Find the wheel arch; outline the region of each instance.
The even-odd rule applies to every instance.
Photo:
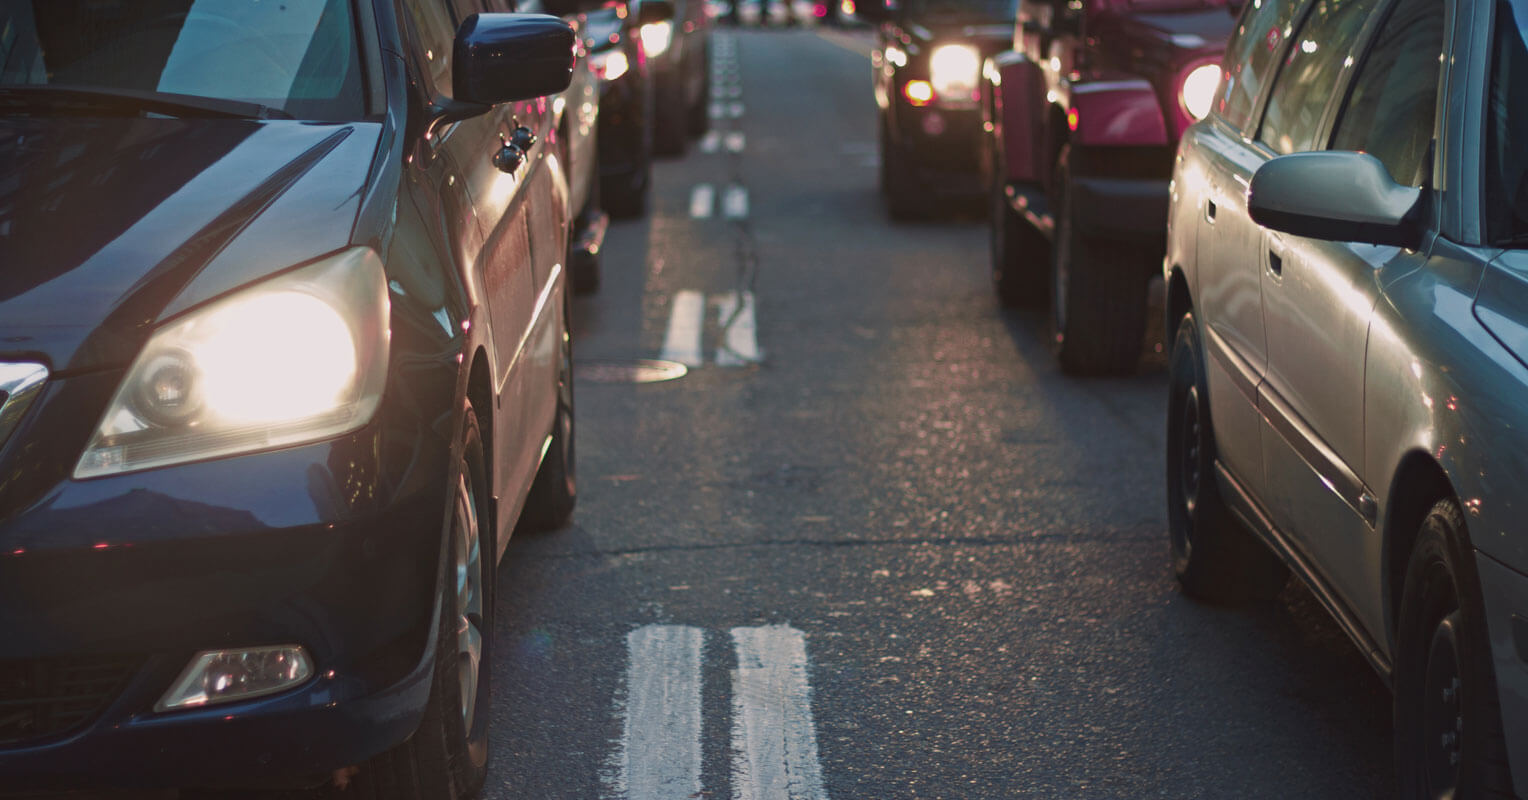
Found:
[[[1192,295],[1186,276],[1180,267],[1174,265],[1168,273],[1165,303],[1164,343],[1170,348],[1176,336],[1178,327],[1184,315],[1193,309]]]
[[[1386,508],[1381,527],[1384,557],[1383,592],[1388,644],[1393,649],[1400,602],[1412,548],[1424,519],[1437,502],[1457,496],[1453,483],[1442,466],[1427,452],[1415,449],[1403,456],[1390,483]]]
[[[471,404],[478,423],[484,453],[485,467],[491,494],[497,485],[496,480],[495,442],[493,421],[494,413],[492,372],[486,350],[480,346],[473,353],[466,390],[466,397]],[[498,530],[498,503],[491,498],[488,506],[493,516],[488,529],[496,534]]]

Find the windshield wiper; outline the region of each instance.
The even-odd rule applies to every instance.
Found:
[[[248,119],[295,119],[292,115],[281,109],[251,102],[163,92],[36,85],[0,86],[0,111],[28,111],[40,109],[62,111],[75,109],[110,112],[120,114],[157,113],[175,117],[210,117]]]

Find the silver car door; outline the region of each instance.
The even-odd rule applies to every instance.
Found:
[[[1376,583],[1381,543],[1375,532],[1376,501],[1359,476],[1364,456],[1364,369],[1370,322],[1381,287],[1381,267],[1392,275],[1410,260],[1419,267],[1425,256],[1398,248],[1320,241],[1269,232],[1262,284],[1270,365],[1258,400],[1264,418],[1265,500],[1274,521],[1312,559],[1318,571],[1375,634],[1383,630],[1383,611],[1372,588]],[[1359,62],[1346,100],[1335,114],[1332,149],[1366,151],[1380,158],[1400,182],[1420,186],[1432,176],[1432,143],[1443,30],[1444,0],[1397,0],[1383,17],[1366,14],[1377,27],[1363,60],[1346,58],[1353,48],[1341,48],[1338,63]],[[1291,116],[1281,120],[1261,137],[1273,142],[1300,127]],[[1316,54],[1328,44],[1311,39]]]

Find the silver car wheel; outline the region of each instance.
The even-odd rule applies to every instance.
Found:
[[[460,703],[464,729],[470,733],[473,729],[483,650],[483,567],[476,499],[469,477],[464,471],[458,478],[452,523],[455,555],[457,648]]]

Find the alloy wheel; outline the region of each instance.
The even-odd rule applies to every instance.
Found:
[[[1424,766],[1429,798],[1453,798],[1458,785],[1461,760],[1461,740],[1464,730],[1464,719],[1460,695],[1461,679],[1458,627],[1459,610],[1455,610],[1440,620],[1434,631],[1427,656],[1423,687],[1422,732],[1425,751]]]
[[[483,580],[483,560],[476,498],[469,475],[464,468],[458,478],[452,523],[455,554],[457,653],[461,711],[464,728],[469,734],[473,730],[482,665],[484,633]]]

